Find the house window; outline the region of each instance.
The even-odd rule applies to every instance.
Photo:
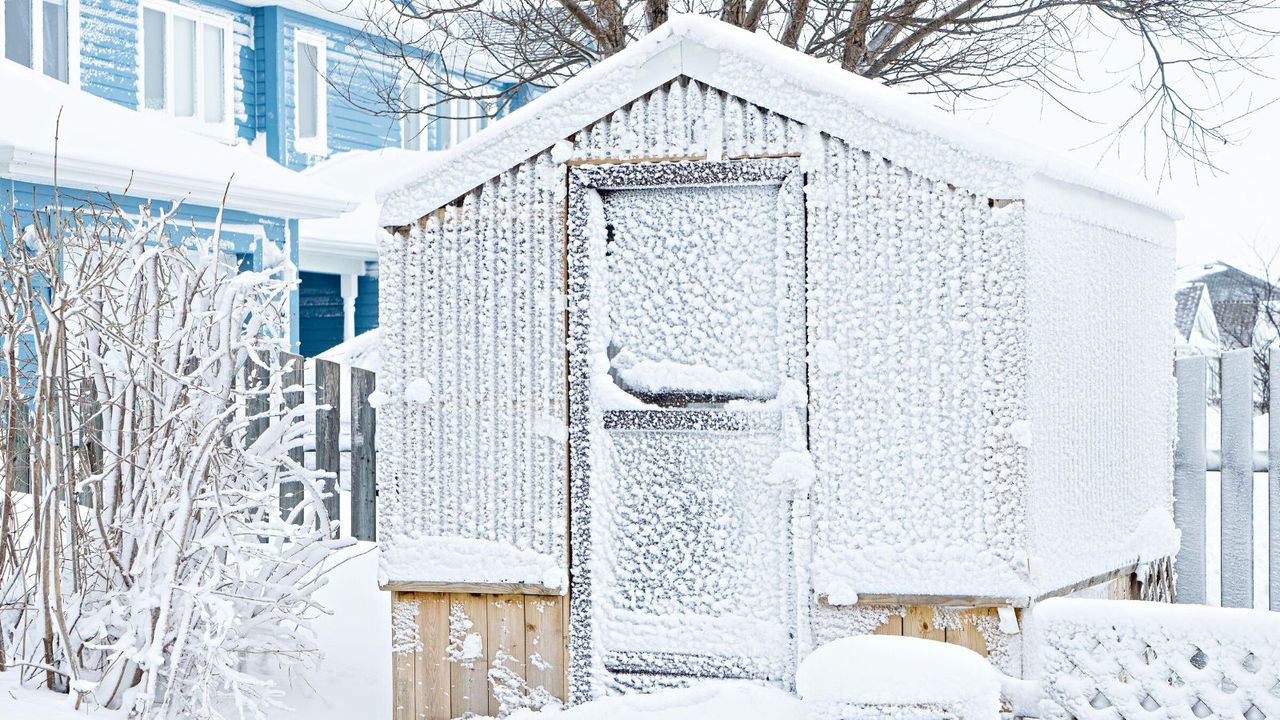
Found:
[[[0,6],[3,16],[3,33],[0,38],[3,44],[4,57],[27,67],[39,70],[50,77],[66,82],[70,82],[73,67],[78,59],[73,40],[73,23],[76,19],[74,0],[4,0]]]
[[[452,98],[442,105],[441,114],[441,129],[440,140],[442,147],[450,147],[464,140],[488,125],[488,108],[485,102],[469,98]]]
[[[229,129],[230,79],[228,70],[231,51],[229,21],[195,12],[169,4],[148,4],[142,8],[141,30],[142,42],[140,69],[144,108],[159,111],[209,127]]]
[[[314,154],[327,154],[326,138],[327,134],[327,87],[324,74],[326,66],[326,43],[322,36],[299,32],[295,36],[296,147],[299,151]]]

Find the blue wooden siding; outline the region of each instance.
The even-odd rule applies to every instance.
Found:
[[[399,124],[396,118],[371,111],[384,104],[377,92],[395,82],[396,71],[375,52],[367,39],[358,31],[284,9],[281,14],[282,81],[277,99],[280,104],[280,130],[284,140],[281,154],[276,159],[292,169],[303,169],[325,158],[301,152],[296,147],[296,34],[300,30],[326,37],[326,76],[330,84],[340,87],[340,91],[331,86],[326,90],[327,144],[330,154],[356,149],[374,149],[398,145],[400,141]],[[348,93],[353,97],[349,101],[344,95]]]
[[[321,353],[342,342],[344,337],[343,299],[341,295],[341,276],[336,274],[309,272],[300,272],[298,325],[300,333],[300,352],[303,356],[312,357]]]
[[[82,0],[80,11],[81,35],[81,89],[131,109],[138,109],[140,104],[139,78],[140,42],[139,21],[141,4],[136,0]],[[253,10],[244,6],[222,0],[176,0],[173,4],[229,20],[231,24],[232,58],[235,67],[228,69],[232,74],[232,102],[230,110],[235,123],[235,136],[251,142],[257,136],[258,96],[254,91],[257,87],[257,45],[254,35]]]
[[[366,275],[357,277],[357,296],[355,304],[354,321],[354,331],[357,335],[377,327],[379,323],[378,305],[379,301],[379,281],[377,275]]]
[[[299,29],[326,37],[326,74],[331,84],[326,93],[327,145],[330,155],[349,150],[398,146],[401,140],[399,119],[387,114],[380,93],[398,83],[399,67],[378,53],[363,32],[277,6],[251,8],[228,0],[174,0],[174,4],[231,20],[233,51],[233,93],[231,109],[237,140],[261,145],[269,157],[293,169],[307,168],[325,157],[299,152],[295,145],[296,73],[295,35]],[[131,109],[140,108],[140,0],[81,0],[79,18],[81,29],[81,89]],[[438,128],[429,129],[429,146],[440,147]]]
[[[80,0],[81,39],[80,48],[81,86],[86,91],[135,110],[138,103],[138,5],[134,0]]]
[[[92,205],[105,206],[108,198],[99,193],[60,187],[56,198],[52,186],[0,178],[0,237],[14,237],[19,229],[40,217],[43,210],[56,206],[71,209]],[[263,243],[270,243],[281,249],[288,248],[293,252],[292,260],[296,265],[296,243],[289,242],[289,237],[296,237],[297,221],[226,209],[222,215],[223,230],[220,236],[220,244],[224,251],[235,254],[242,267],[262,268],[263,264]],[[174,215],[170,231],[172,238],[179,239],[193,234],[206,238],[211,236],[218,219],[218,209],[184,203]],[[137,196],[116,196],[111,199],[123,209],[149,209],[154,216],[172,209],[172,202],[152,201]],[[298,340],[298,329],[295,324],[290,330],[290,338],[295,347]],[[291,299],[291,317],[297,317],[296,290]]]

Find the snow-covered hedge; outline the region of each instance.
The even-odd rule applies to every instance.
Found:
[[[325,557],[337,546],[321,501],[321,475],[289,459],[289,449],[302,446],[307,407],[282,418],[251,415],[245,408],[278,404],[286,387],[278,353],[287,348],[286,307],[292,274],[285,259],[268,244],[264,271],[241,273],[221,249],[219,233],[201,239],[170,225],[170,216],[89,207],[18,219],[19,236],[0,235],[0,346],[4,350],[0,407],[6,445],[0,518],[0,662],[57,691],[69,692],[76,704],[126,708],[141,717],[260,717],[281,693],[262,677],[265,663],[294,666],[315,653],[307,618]],[[278,495],[281,482],[295,482],[302,498],[289,517],[280,516]]]

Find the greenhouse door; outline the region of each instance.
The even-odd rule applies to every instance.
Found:
[[[589,437],[575,444],[572,481],[575,498],[589,496],[589,513],[575,513],[574,549],[591,557],[589,609],[592,649],[614,685],[645,686],[686,677],[748,678],[786,682],[794,668],[796,602],[792,510],[798,486],[786,460],[804,447],[804,297],[802,176],[793,160],[760,160],[576,167],[570,180],[571,284],[583,272],[589,310],[571,314],[571,331],[583,339],[578,373],[571,377],[571,421],[593,427]]]

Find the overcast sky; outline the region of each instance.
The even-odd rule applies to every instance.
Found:
[[[1202,170],[1197,178],[1188,162],[1175,163],[1172,178],[1158,176],[1162,145],[1154,143],[1145,154],[1138,136],[1125,137],[1117,146],[1108,149],[1105,142],[1083,147],[1107,134],[1106,127],[1113,126],[1133,110],[1135,93],[1115,77],[1097,82],[1112,89],[1072,101],[1073,106],[1084,111],[1096,125],[1075,117],[1033,91],[1020,91],[968,112],[977,120],[1071,154],[1079,160],[1118,176],[1142,177],[1144,155],[1158,166],[1149,171],[1146,181],[1181,209],[1186,218],[1178,223],[1178,262],[1182,265],[1222,260],[1254,272],[1260,269],[1259,254],[1269,257],[1280,251],[1280,124],[1280,104],[1272,105],[1239,120],[1232,128],[1243,137],[1241,143],[1221,149],[1214,157],[1221,170],[1218,175]],[[1240,108],[1246,100],[1256,107],[1280,95],[1280,60],[1270,59],[1262,68],[1271,78],[1254,78],[1240,74],[1235,78],[1243,87],[1235,96]],[[1093,57],[1087,60],[1105,66],[1108,59]],[[1117,58],[1110,63],[1117,67],[1127,64]],[[1280,257],[1272,273],[1280,271]]]

